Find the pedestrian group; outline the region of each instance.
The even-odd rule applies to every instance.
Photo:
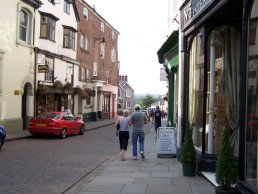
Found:
[[[137,144],[139,140],[139,152],[141,156],[142,160],[143,159],[145,158],[144,151],[144,138],[145,140],[144,124],[148,124],[148,120],[147,117],[145,113],[140,111],[140,105],[136,104],[138,105],[135,105],[135,111],[130,117],[129,114],[129,110],[125,109],[123,112],[123,116],[119,117],[114,125],[117,126],[117,130],[119,131],[119,140],[120,150],[121,160],[124,161],[125,159],[125,154],[127,150],[128,143],[129,137],[129,126],[131,125],[133,126],[132,133],[132,145],[133,159],[137,160],[137,155],[138,153]]]

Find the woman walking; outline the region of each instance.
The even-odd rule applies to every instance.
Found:
[[[128,117],[129,113],[129,110],[125,109],[124,111],[123,109],[123,116],[119,117],[116,122],[115,125],[116,126],[120,125],[119,130],[119,136],[120,150],[121,160],[124,161],[125,159],[125,153],[127,149],[128,145],[129,135],[129,121]]]

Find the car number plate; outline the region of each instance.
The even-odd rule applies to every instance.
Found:
[[[36,123],[36,126],[46,126],[46,124],[44,123]]]

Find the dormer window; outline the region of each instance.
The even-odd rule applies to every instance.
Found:
[[[83,16],[87,21],[88,19],[88,9],[84,7],[83,10]]]

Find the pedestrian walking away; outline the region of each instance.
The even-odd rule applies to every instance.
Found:
[[[154,126],[155,130],[156,136],[157,138],[157,130],[160,126],[161,128],[161,120],[162,114],[160,110],[159,106],[157,106],[155,112],[153,113],[152,120],[152,124],[156,123],[155,124]]]
[[[144,151],[144,143],[145,135],[144,128],[144,124],[147,124],[148,122],[147,115],[146,117],[145,113],[140,111],[140,105],[136,104],[138,105],[135,105],[135,111],[130,117],[130,122],[128,123],[133,125],[132,136],[132,147],[133,157],[136,161],[137,159],[137,155],[138,151],[137,146],[138,141],[139,141],[139,145],[141,157],[143,159],[145,158]]]
[[[124,111],[123,109],[123,116],[119,117],[116,122],[115,125],[118,129],[119,138],[120,152],[121,159],[123,162],[126,158],[125,159],[125,154],[127,150],[129,137],[129,121],[128,117],[129,113],[129,110],[125,109]]]

